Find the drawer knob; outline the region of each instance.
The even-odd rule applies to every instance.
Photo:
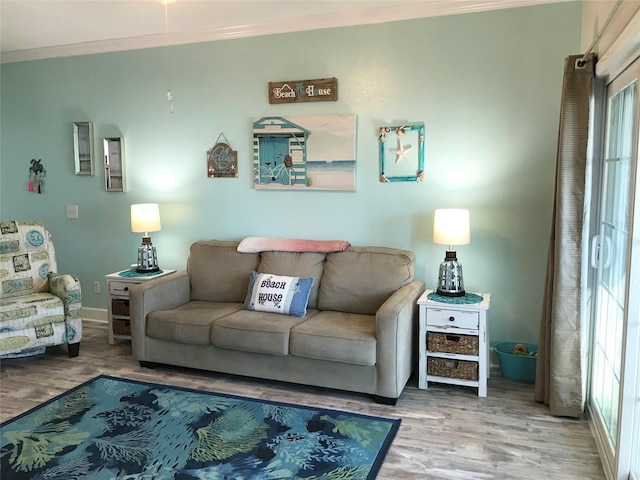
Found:
[[[455,321],[455,317],[454,316],[450,316],[449,319],[450,323],[451,322]]]
[[[124,291],[128,291],[130,289],[128,287],[124,287]],[[452,316],[451,318],[453,318]]]

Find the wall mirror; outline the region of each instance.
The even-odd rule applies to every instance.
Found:
[[[106,191],[111,192],[125,192],[125,186],[124,148],[123,138],[104,138],[104,159],[105,179]]]
[[[94,175],[94,157],[93,126],[92,122],[73,122],[74,157],[75,175]]]

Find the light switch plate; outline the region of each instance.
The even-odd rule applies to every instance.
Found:
[[[66,214],[67,218],[72,219],[78,219],[78,205],[67,205],[66,208]]]

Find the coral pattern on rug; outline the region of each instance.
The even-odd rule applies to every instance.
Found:
[[[246,479],[267,480],[284,479],[337,480],[374,479],[401,421],[339,411],[266,401],[137,381],[101,375],[17,417],[2,424],[0,459],[1,463],[0,478],[23,479],[169,479]]]

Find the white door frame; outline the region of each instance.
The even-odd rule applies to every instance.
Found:
[[[640,175],[637,160],[632,166],[629,204],[633,214],[629,220],[629,258],[627,266],[626,299],[626,320],[624,330],[625,339],[622,355],[622,384],[619,406],[618,436],[612,465],[608,462],[609,457],[605,452],[603,441],[597,428],[592,427],[601,454],[607,477],[619,480],[640,480],[630,476],[632,454],[639,455],[640,439],[637,433],[640,422],[640,400],[639,396],[640,389],[640,325]],[[633,18],[611,47],[596,64],[596,75],[607,83],[615,79],[640,56],[640,11]],[[637,158],[639,145],[636,139],[635,149]],[[636,105],[640,103],[640,98],[636,98]],[[636,106],[636,116],[640,108]]]

